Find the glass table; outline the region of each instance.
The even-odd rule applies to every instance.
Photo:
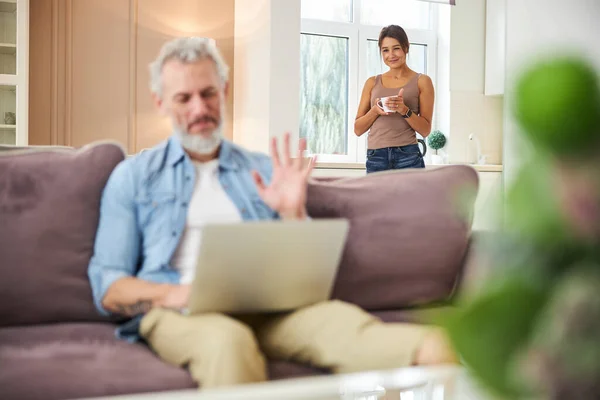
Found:
[[[335,375],[284,380],[207,390],[188,390],[136,395],[109,397],[113,400],[159,400],[163,399],[184,400],[219,400],[223,399],[236,400],[253,400],[257,399],[266,400],[317,400],[460,400],[491,400],[474,383],[463,368],[451,366],[442,367],[418,367],[384,371],[375,371],[341,375]]]

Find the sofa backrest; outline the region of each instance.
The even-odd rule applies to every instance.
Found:
[[[99,206],[102,191],[114,167],[124,159],[124,151],[119,145],[108,143],[98,143],[76,150],[63,148],[3,149],[0,153],[0,326],[7,326],[61,322],[98,321],[102,319],[94,308],[87,273],[88,264],[92,253],[99,215]]]
[[[314,218],[344,217],[350,220],[351,226],[332,297],[358,304],[368,310],[399,309],[448,299],[459,276],[469,239],[472,212],[478,181],[476,172],[468,166],[450,166],[431,170],[415,170],[373,174],[365,177],[313,179],[308,188],[308,212]],[[97,228],[101,194],[113,168],[126,157],[120,145],[100,142],[77,150],[43,148],[0,151],[0,326],[105,320],[94,309],[87,272]]]
[[[313,179],[308,190],[308,212],[314,218],[347,218],[350,222],[350,229],[334,287],[332,297],[353,303],[371,311],[397,309],[425,305],[449,300],[460,276],[469,244],[474,204],[479,184],[477,172],[472,167],[456,165],[432,169],[418,169],[371,174],[360,178],[327,179]]]

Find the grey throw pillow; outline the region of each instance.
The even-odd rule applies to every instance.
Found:
[[[77,150],[59,149],[23,149],[0,152],[0,326],[8,326],[60,322],[95,321],[101,320],[93,305],[87,270],[93,247],[99,216],[99,207],[102,191],[113,169],[125,156],[122,147],[111,143],[97,143]]]
[[[313,179],[308,188],[308,211],[312,218],[347,218],[350,222],[350,229],[333,291],[333,297],[356,304],[368,310],[398,309],[444,301],[450,298],[461,271],[468,246],[474,203],[478,187],[478,176],[473,168],[466,166],[450,166],[427,170],[413,170],[379,173],[357,178],[329,179]]]

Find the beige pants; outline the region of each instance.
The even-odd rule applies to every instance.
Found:
[[[171,310],[153,309],[142,319],[140,331],[153,350],[165,361],[178,366],[187,367],[194,380],[204,388],[262,381],[267,379],[265,358],[295,361],[329,369],[336,373],[342,373],[407,366],[413,362],[415,352],[429,328],[419,325],[398,323],[386,324],[356,306],[338,301],[331,301],[311,306],[288,314],[234,318],[221,314],[209,314],[193,316],[185,316]]]

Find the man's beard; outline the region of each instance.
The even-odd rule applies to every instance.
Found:
[[[213,131],[209,137],[204,137],[200,134],[191,134],[184,129],[175,125],[175,133],[181,144],[186,150],[202,155],[207,155],[215,152],[222,142],[223,138],[224,123],[222,119],[221,121]]]

